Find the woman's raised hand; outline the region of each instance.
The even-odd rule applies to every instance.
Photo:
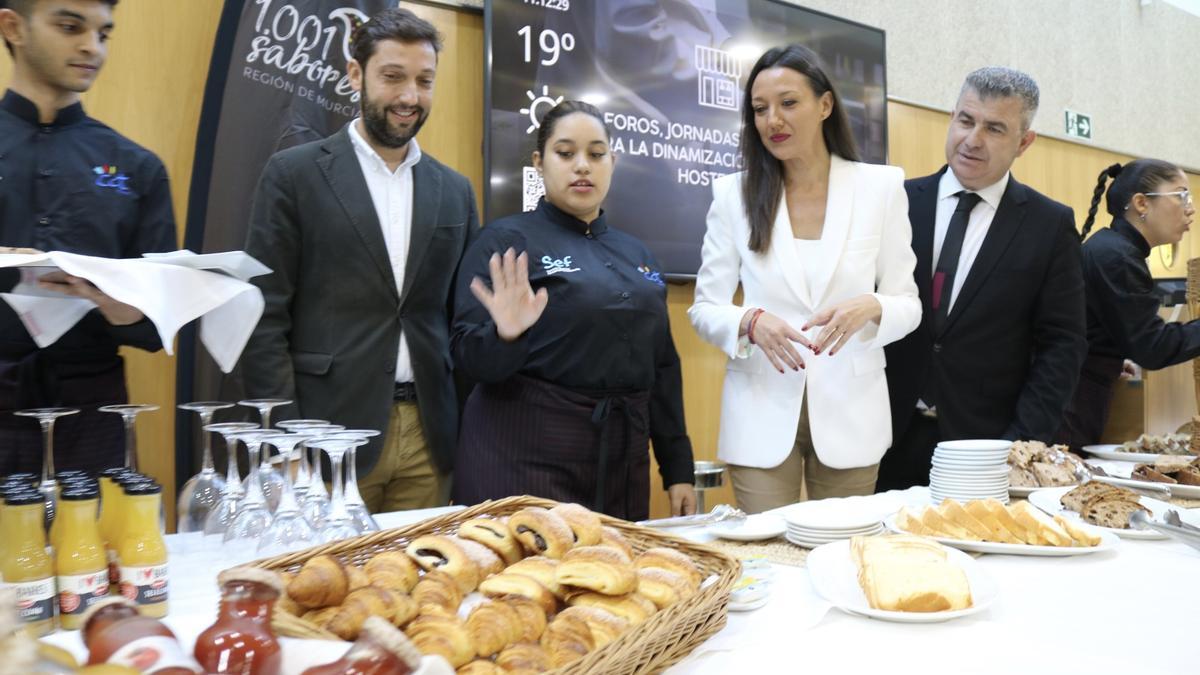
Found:
[[[489,313],[495,323],[498,336],[506,342],[515,341],[540,318],[548,303],[548,293],[544,287],[535,293],[529,283],[527,254],[523,252],[518,256],[511,247],[502,256],[495,252],[488,262],[492,283],[490,290],[482,279],[475,277],[470,286],[471,291]]]

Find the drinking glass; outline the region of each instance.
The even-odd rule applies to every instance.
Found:
[[[245,496],[239,504],[233,521],[225,531],[223,538],[225,549],[237,562],[251,558],[257,546],[257,542],[272,522],[272,515],[269,509],[259,476],[259,461],[263,440],[279,432],[258,429],[236,432],[236,438],[246,445],[248,456],[249,475],[245,483]]]
[[[117,405],[108,405],[99,407],[100,411],[120,414],[124,420],[126,446],[125,467],[137,471],[138,465],[135,419],[138,414],[142,412],[158,410],[160,406],[151,404],[121,404]]]
[[[177,518],[177,532],[182,533],[202,531],[209,512],[219,503],[226,488],[224,479],[215,469],[212,453],[211,431],[202,431],[203,441],[202,470],[188,480],[181,489],[178,499]],[[207,401],[179,404],[178,408],[199,413],[202,430],[210,424],[217,410],[233,407],[233,403]]]
[[[297,446],[298,450],[296,454],[299,460],[296,476],[292,483],[292,490],[301,499],[309,486],[311,475],[309,465],[307,449],[303,437]],[[307,419],[295,419],[278,422],[275,426],[290,431],[297,431],[309,428],[320,427],[329,424],[327,420]],[[285,463],[286,471],[290,471],[290,465]]]
[[[205,432],[216,432],[221,434],[225,443],[227,452],[227,472],[225,480],[226,489],[222,494],[221,500],[214,509],[210,510],[203,527],[205,536],[222,537],[237,514],[238,506],[244,495],[242,483],[237,464],[237,433],[258,429],[256,424],[245,422],[212,423],[204,427]]]
[[[279,506],[270,525],[257,541],[257,554],[261,556],[269,556],[296,550],[310,546],[316,543],[317,532],[304,516],[296,499],[292,488],[291,473],[286,467],[283,472],[284,486]],[[285,461],[291,457],[297,444],[304,440],[303,435],[279,432],[261,437],[262,443],[275,445]]]
[[[53,408],[39,408],[14,411],[17,416],[36,418],[40,422],[43,438],[43,463],[41,480],[38,489],[42,493],[45,503],[44,523],[47,531],[55,517],[57,509],[57,491],[58,485],[54,463],[53,444],[53,430],[56,418],[79,413],[80,409],[52,407]]]
[[[283,489],[283,478],[270,462],[270,452],[263,452],[258,474],[261,485],[269,507],[272,512],[277,508]],[[255,408],[259,412],[261,421],[261,429],[266,431],[271,429],[271,410],[277,406],[290,404],[294,401],[284,399],[251,399],[239,401],[239,405]]]
[[[322,544],[356,536],[360,534],[356,526],[355,521],[346,508],[342,466],[345,455],[350,449],[366,442],[362,437],[354,435],[346,435],[330,434],[310,440],[309,444],[326,452],[330,458],[333,488],[332,502],[329,516],[319,530],[318,538]]]
[[[320,531],[329,515],[331,507],[329,496],[323,480],[319,449],[315,457],[315,461],[310,462],[311,475],[308,489],[301,500],[301,508],[309,522]],[[304,434],[310,437],[305,440],[305,451],[312,447],[312,438],[318,437],[344,429],[343,425],[328,424],[306,428]]]
[[[356,454],[356,447],[352,447],[347,454],[346,461],[346,479],[345,498],[347,510],[355,521],[360,533],[379,531],[380,527],[373,518],[362,497],[357,487]],[[355,429],[339,432],[348,436],[354,435],[364,440],[379,436],[381,432],[377,430]]]

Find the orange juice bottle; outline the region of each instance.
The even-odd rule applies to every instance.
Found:
[[[0,527],[5,544],[5,553],[0,562],[0,569],[6,584],[14,589],[17,595],[18,613],[28,632],[36,637],[47,634],[55,630],[55,579],[52,561],[45,551],[44,516],[45,501],[41,493],[31,490],[10,492],[6,497],[2,523]]]
[[[120,509],[123,498],[123,490],[118,480],[130,471],[124,467],[102,470],[99,478],[100,500],[100,513],[97,525],[106,551],[109,573],[110,593],[115,593],[119,591],[120,576],[116,550],[118,525],[121,521]]]
[[[106,556],[96,523],[96,513],[99,494],[97,488],[90,486],[76,486],[64,491],[60,497],[58,518],[63,519],[61,534],[61,547],[55,551],[55,557],[59,596],[60,624],[65,629],[73,630],[81,627],[83,614],[90,605],[108,595],[109,588]]]
[[[120,564],[120,591],[123,596],[136,604],[143,615],[159,618],[165,617],[168,610],[168,574],[166,545],[159,527],[159,516],[162,486],[153,482],[136,482],[125,485],[124,528],[116,547],[117,554]]]

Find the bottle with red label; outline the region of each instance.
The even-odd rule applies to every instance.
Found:
[[[168,609],[168,581],[167,550],[163,536],[158,526],[162,486],[153,482],[133,482],[125,485],[123,510],[124,526],[115,548],[119,564],[120,594],[135,603],[144,615],[160,618],[166,616]]]
[[[373,616],[366,619],[358,639],[341,659],[332,663],[307,669],[301,675],[407,675],[416,671],[420,667],[421,654],[408,637],[381,617]]]
[[[211,675],[235,674],[240,675],[278,675],[282,672],[280,646],[270,625],[275,602],[283,592],[283,582],[278,574],[263,569],[248,567],[238,567],[219,573],[218,580],[222,595],[216,622],[197,637],[194,652],[197,662]]]
[[[7,585],[16,592],[18,614],[27,632],[35,636],[46,635],[55,629],[56,591],[53,562],[46,552],[44,517],[45,500],[43,494],[30,488],[25,490],[15,489],[7,493],[0,528],[4,543],[4,554],[0,561],[0,571]]]
[[[100,601],[89,608],[83,619],[82,638],[89,651],[88,665],[103,664],[130,667],[148,675],[195,675],[205,672],[182,647],[171,630],[158,620],[141,614],[136,606],[124,597],[111,597]]]
[[[73,630],[81,627],[83,613],[95,602],[107,596],[109,591],[107,560],[96,522],[99,489],[91,486],[77,486],[66,490],[60,496],[56,519],[61,519],[61,545],[55,552],[60,618],[60,624],[64,629]]]

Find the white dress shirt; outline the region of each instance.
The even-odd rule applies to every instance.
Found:
[[[383,234],[398,293],[402,293],[411,236],[413,201],[413,188],[412,167],[421,159],[421,152],[415,138],[409,141],[407,157],[394,171],[390,171],[385,161],[360,134],[357,127],[359,118],[350,123],[349,134],[365,179]],[[395,375],[396,382],[412,382],[414,378],[409,349],[402,329],[399,344]]]
[[[970,214],[953,282],[947,313],[952,312],[955,301],[980,250],[1010,178],[1010,172],[1006,172],[1000,180],[976,192],[982,198]],[[950,221],[958,202],[957,193],[965,189],[949,167],[942,176],[938,189],[931,274],[936,271],[939,258],[947,233]]]

